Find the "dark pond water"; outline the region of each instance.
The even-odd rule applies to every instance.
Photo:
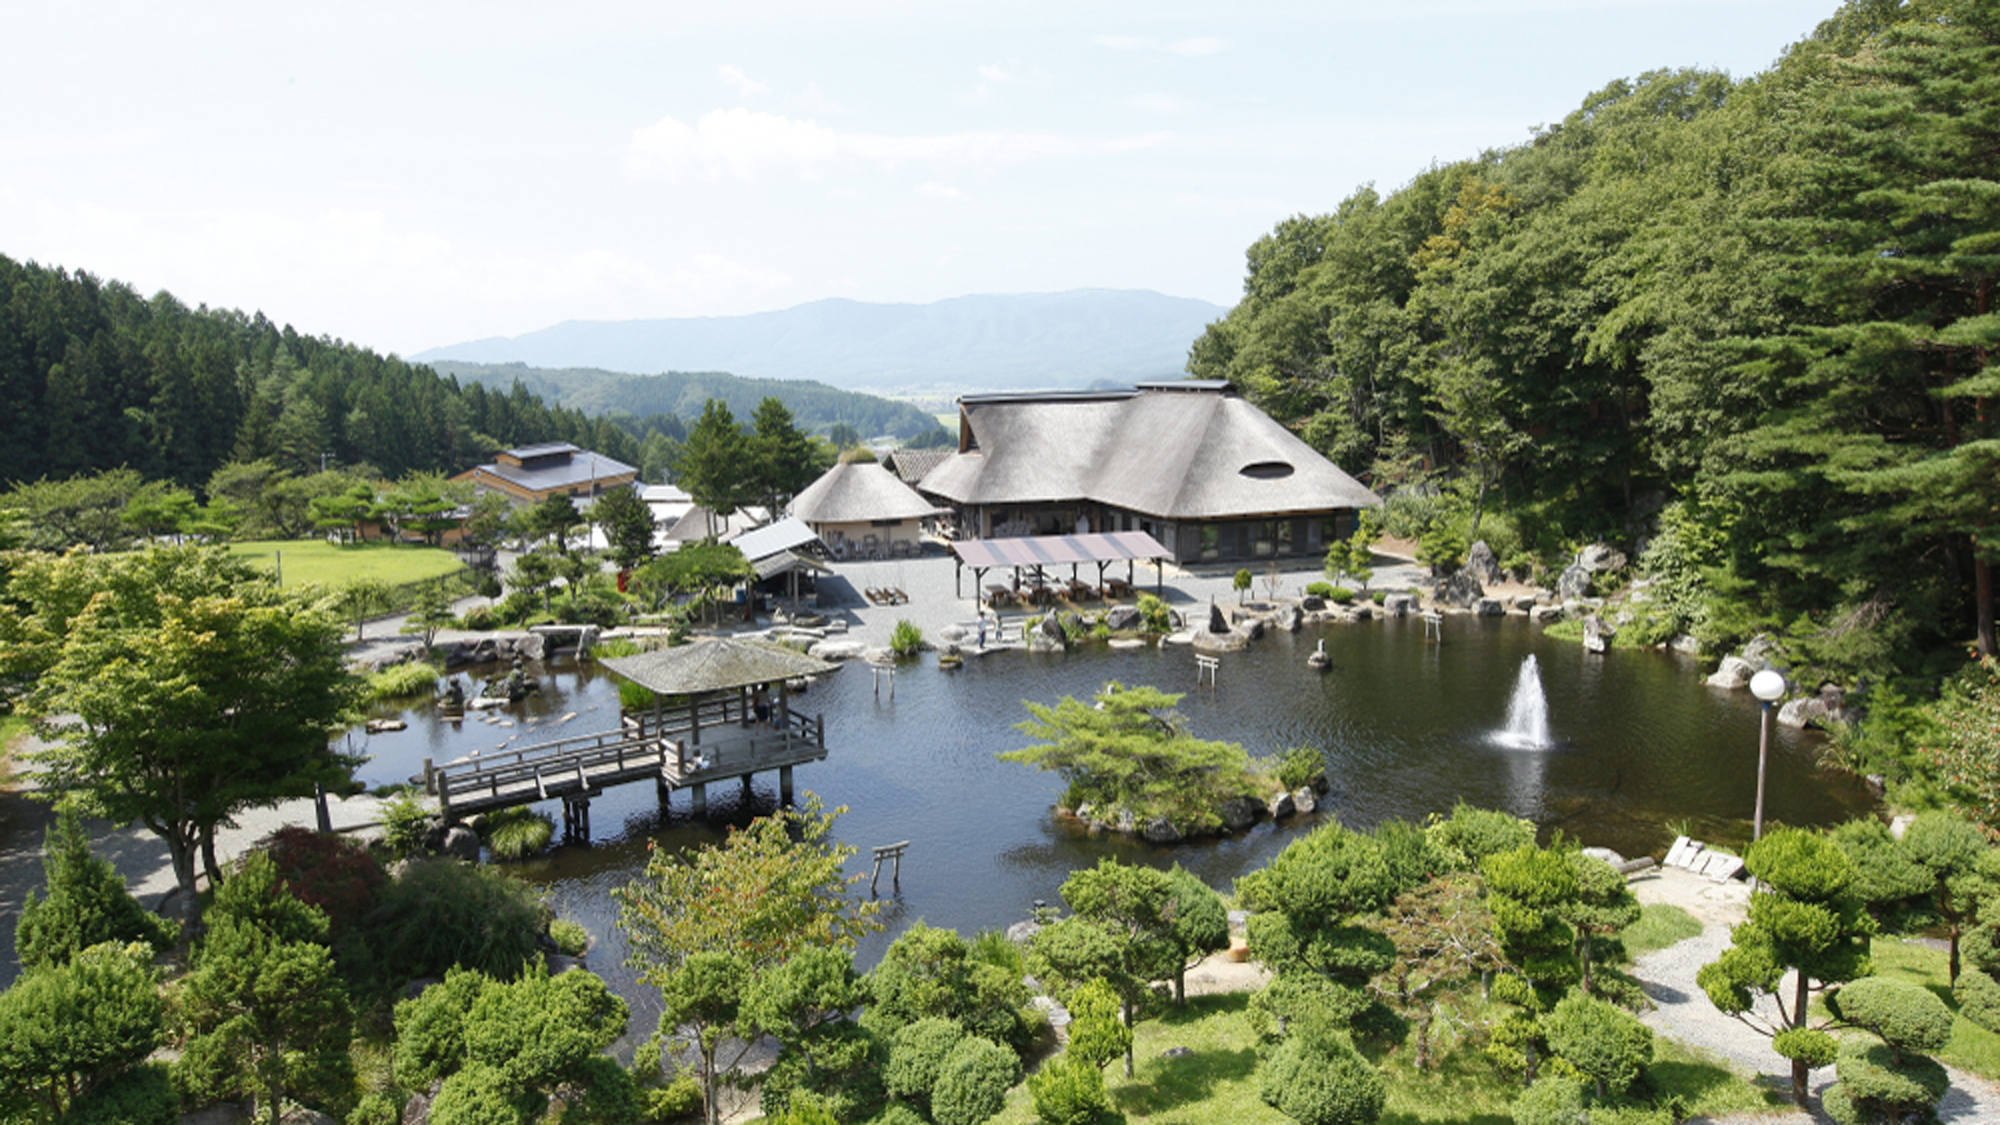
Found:
[[[1059,779],[993,758],[1022,744],[1023,701],[1090,695],[1108,679],[1186,693],[1178,708],[1198,736],[1235,741],[1259,756],[1302,744],[1323,749],[1334,789],[1321,814],[1362,829],[1396,816],[1417,822],[1462,800],[1504,810],[1629,855],[1661,850],[1671,841],[1669,822],[1689,821],[1709,839],[1747,838],[1755,787],[1757,711],[1748,694],[1706,689],[1689,661],[1647,652],[1594,658],[1519,621],[1449,620],[1446,643],[1427,642],[1415,620],[1269,635],[1246,652],[1223,657],[1218,686],[1196,688],[1193,655],[1185,648],[1116,652],[1094,647],[1060,657],[1009,653],[969,659],[961,671],[940,671],[932,659],[906,664],[878,699],[868,667],[850,665],[794,700],[797,710],[826,716],[829,759],[797,771],[797,785],[847,809],[835,833],[861,851],[848,870],[866,874],[868,846],[911,840],[888,930],[863,947],[860,961],[871,964],[894,933],[915,918],[968,933],[1019,921],[1037,898],[1054,902],[1066,873],[1106,855],[1164,866],[1179,861],[1222,890],[1321,819],[1268,824],[1233,839],[1163,849],[1074,830],[1051,817]],[[651,1027],[650,1004],[625,968],[609,892],[641,871],[648,839],[674,848],[719,838],[721,827],[690,822],[685,796],[663,815],[650,784],[612,790],[592,805],[593,845],[562,848],[517,870],[547,888],[559,912],[583,922],[599,943],[589,961],[635,1004],[634,1028]],[[426,708],[409,714],[410,730],[355,741],[375,757],[361,773],[371,783],[403,780],[423,761],[606,729],[616,716],[615,679],[592,669],[559,666],[544,673],[544,693],[506,717],[517,726],[437,723]],[[1871,806],[1858,780],[1816,768],[1816,737],[1774,728],[1766,818],[1801,825],[1834,823]],[[1498,738],[1521,664],[1536,656],[1554,749],[1511,750]],[[764,776],[747,804],[733,785],[710,787],[711,813],[748,818],[775,802],[775,778]],[[1304,659],[1322,638],[1333,661],[1327,674],[1307,670]]]

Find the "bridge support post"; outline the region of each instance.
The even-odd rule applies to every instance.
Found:
[[[793,803],[793,770],[790,765],[779,767],[779,780],[780,804],[784,807],[791,807]]]
[[[742,796],[747,803],[754,795],[752,783],[753,774],[747,772],[741,776]]]
[[[706,819],[706,784],[699,782],[693,786],[692,797],[692,813],[696,819]]]
[[[566,841],[580,843],[588,843],[590,835],[589,812],[589,799],[587,795],[564,796],[564,836]]]
[[[662,812],[671,812],[671,797],[672,789],[663,778],[656,778],[656,791],[658,802]]]

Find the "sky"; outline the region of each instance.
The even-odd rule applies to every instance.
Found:
[[[256,311],[304,331],[403,354],[473,338],[517,335],[563,321],[735,315],[832,298],[920,303],[969,294],[1133,287],[1232,305],[1241,291],[1245,248],[1285,216],[1328,211],[1363,184],[1390,192],[1429,166],[1524,142],[1614,79],[1688,65],[1753,76],[1835,10],[1834,0],[1328,0],[1313,3],[747,0],[593,2],[35,3],[13,0],[0,39],[0,255],[86,271],[196,304]]]

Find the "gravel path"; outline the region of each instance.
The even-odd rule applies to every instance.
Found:
[[[1769,1039],[1716,1009],[1696,983],[1698,969],[1715,960],[1730,943],[1730,928],[1745,917],[1750,888],[1741,882],[1719,885],[1681,869],[1665,868],[1660,875],[1635,882],[1632,889],[1643,903],[1668,903],[1686,909],[1702,923],[1703,933],[1637,959],[1633,972],[1657,1007],[1641,1019],[1660,1033],[1715,1055],[1754,1075],[1760,1085],[1789,1096],[1791,1064],[1771,1050]],[[1949,1067],[1952,1088],[1939,1108],[1939,1119],[1947,1125],[1993,1125],[2000,1122],[2000,1085]],[[1830,1066],[1812,1072],[1809,1083],[1813,1107],[1810,1113],[1788,1108],[1758,1115],[1713,1119],[1713,1125],[1767,1125],[1831,1121],[1819,1108],[1819,1096],[1836,1078]]]

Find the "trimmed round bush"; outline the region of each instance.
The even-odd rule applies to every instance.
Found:
[[[1535,831],[1532,824],[1504,812],[1479,809],[1462,802],[1455,806],[1450,817],[1434,824],[1428,829],[1434,844],[1449,855],[1464,856],[1466,869],[1477,870],[1480,861],[1488,856],[1518,849],[1535,843]]]
[[[1012,1051],[984,1038],[968,1036],[956,1045],[940,1067],[937,1083],[931,1095],[932,1118],[936,1125],[977,1125],[998,1114],[1004,1106],[1006,1091],[1021,1078],[1020,1060]]]
[[[1514,1125],[1575,1125],[1586,1120],[1582,1085],[1570,1079],[1552,1074],[1540,1078],[1511,1104],[1510,1111]]]
[[[146,1062],[94,1088],[77,1099],[60,1119],[62,1125],[176,1125],[180,1119],[178,1094],[173,1086],[170,1068],[164,1063]]]
[[[1844,985],[1828,999],[1829,1008],[1843,1020],[1874,1032],[1890,1046],[1893,1055],[1908,1051],[1929,1052],[1940,1050],[1950,1041],[1953,1015],[1943,1001],[1922,986],[1906,981],[1880,977],[1866,977]]]
[[[929,1125],[922,1116],[908,1106],[898,1103],[892,1103],[883,1109],[878,1115],[871,1119],[868,1125]]]
[[[418,862],[384,888],[377,907],[364,924],[380,965],[389,966],[404,979],[442,976],[452,967],[474,968],[498,979],[513,979],[539,952],[537,941],[545,926],[546,910],[535,890],[488,866],[444,861]]]
[[[942,1064],[965,1036],[963,1029],[953,1020],[942,1017],[928,1017],[914,1022],[896,1031],[891,1040],[888,1062],[884,1071],[884,1086],[889,1095],[925,1105],[938,1081]]]
[[[1890,1048],[1883,1044],[1849,1044],[1844,1046],[1836,1063],[1837,1087],[1851,1105],[1855,1121],[1869,1121],[1920,1113],[1937,1104],[1949,1088],[1949,1079],[1941,1064],[1925,1056],[1906,1056],[1900,1066],[1894,1063]]]
[[[1380,1075],[1349,1047],[1342,1043],[1309,1044],[1295,1037],[1280,1045],[1263,1067],[1259,1090],[1264,1101],[1302,1125],[1374,1125],[1381,1113],[1387,1095]]]
[[[556,919],[550,923],[549,935],[559,951],[568,956],[580,956],[587,950],[589,943],[589,934],[581,924],[569,919]]]
[[[1038,1119],[1048,1125],[1089,1125],[1108,1113],[1111,1107],[1101,1070],[1086,1059],[1067,1055],[1050,1061],[1027,1080]]]
[[[395,1100],[383,1093],[372,1093],[361,1096],[347,1116],[345,1125],[400,1125],[401,1113]]]
[[[1960,1014],[1976,1025],[1990,1031],[2000,1032],[2000,983],[1987,973],[1977,969],[1964,969],[1954,989]]]
[[[1831,1064],[1838,1055],[1838,1043],[1825,1031],[1809,1028],[1788,1028],[1773,1037],[1773,1050],[1784,1058],[1803,1061],[1811,1068],[1816,1069]]]
[[[501,1071],[488,1066],[472,1065],[446,1078],[430,1108],[429,1119],[432,1125],[493,1125],[497,1123],[527,1121],[533,1109],[524,1099],[511,1095]]]
[[[1333,587],[1326,596],[1329,600],[1341,605],[1347,605],[1352,603],[1355,597],[1355,593],[1351,588],[1343,587]]]
[[[1600,1096],[1625,1092],[1651,1061],[1654,1047],[1652,1030],[1641,1024],[1635,1016],[1604,1001],[1581,993],[1574,993],[1561,1000],[1542,1022],[1552,1050],[1598,1085]]]
[[[643,1089],[641,1093],[642,1117],[648,1121],[668,1121],[692,1115],[701,1109],[702,1101],[702,1087],[698,1079],[687,1073],[677,1076],[663,1086]]]

